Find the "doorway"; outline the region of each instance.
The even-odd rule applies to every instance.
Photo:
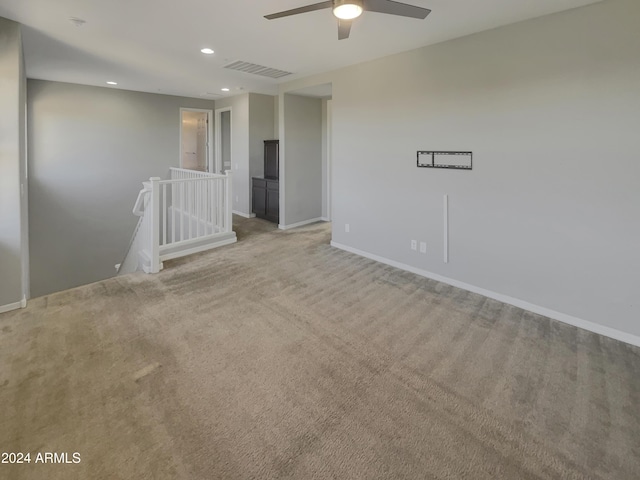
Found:
[[[215,173],[222,173],[226,170],[232,170],[231,160],[232,158],[232,111],[231,107],[216,109],[215,135],[216,135]]]
[[[180,137],[180,166],[181,168],[207,172],[211,171],[213,165],[210,145],[212,118],[212,110],[191,109],[181,108],[180,111],[181,120]]]

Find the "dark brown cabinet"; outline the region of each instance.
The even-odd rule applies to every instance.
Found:
[[[254,177],[252,187],[252,196],[253,200],[252,211],[260,218],[275,222],[279,222],[279,181],[277,180],[260,178]]]
[[[266,140],[264,143],[264,178],[253,177],[252,182],[252,210],[257,217],[278,223],[279,221],[279,140]]]
[[[257,217],[264,218],[266,215],[266,180],[261,178],[254,177],[252,180],[252,212],[256,214]]]

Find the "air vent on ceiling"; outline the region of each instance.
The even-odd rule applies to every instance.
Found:
[[[292,74],[292,72],[288,72],[247,62],[243,61],[236,61],[224,66],[224,68],[241,71],[247,73],[259,75],[268,77],[273,78],[280,78]]]

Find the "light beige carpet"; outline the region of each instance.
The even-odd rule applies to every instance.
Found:
[[[80,464],[0,464],[1,479],[509,479],[637,479],[640,475],[640,350],[462,290],[416,276],[330,247],[330,226],[319,224],[285,232],[259,219],[238,221],[239,244],[169,263],[159,275],[134,274],[35,299],[23,310],[0,315],[0,452],[79,452]]]

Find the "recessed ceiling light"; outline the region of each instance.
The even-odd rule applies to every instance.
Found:
[[[117,85],[117,82],[111,81],[107,81],[106,83],[110,85]]]
[[[230,90],[231,89],[224,87],[226,88],[221,88],[221,90],[225,92],[229,92]]]
[[[215,51],[210,48],[205,48],[201,49],[201,51],[202,53],[207,54],[209,55],[215,53],[213,52]]]

